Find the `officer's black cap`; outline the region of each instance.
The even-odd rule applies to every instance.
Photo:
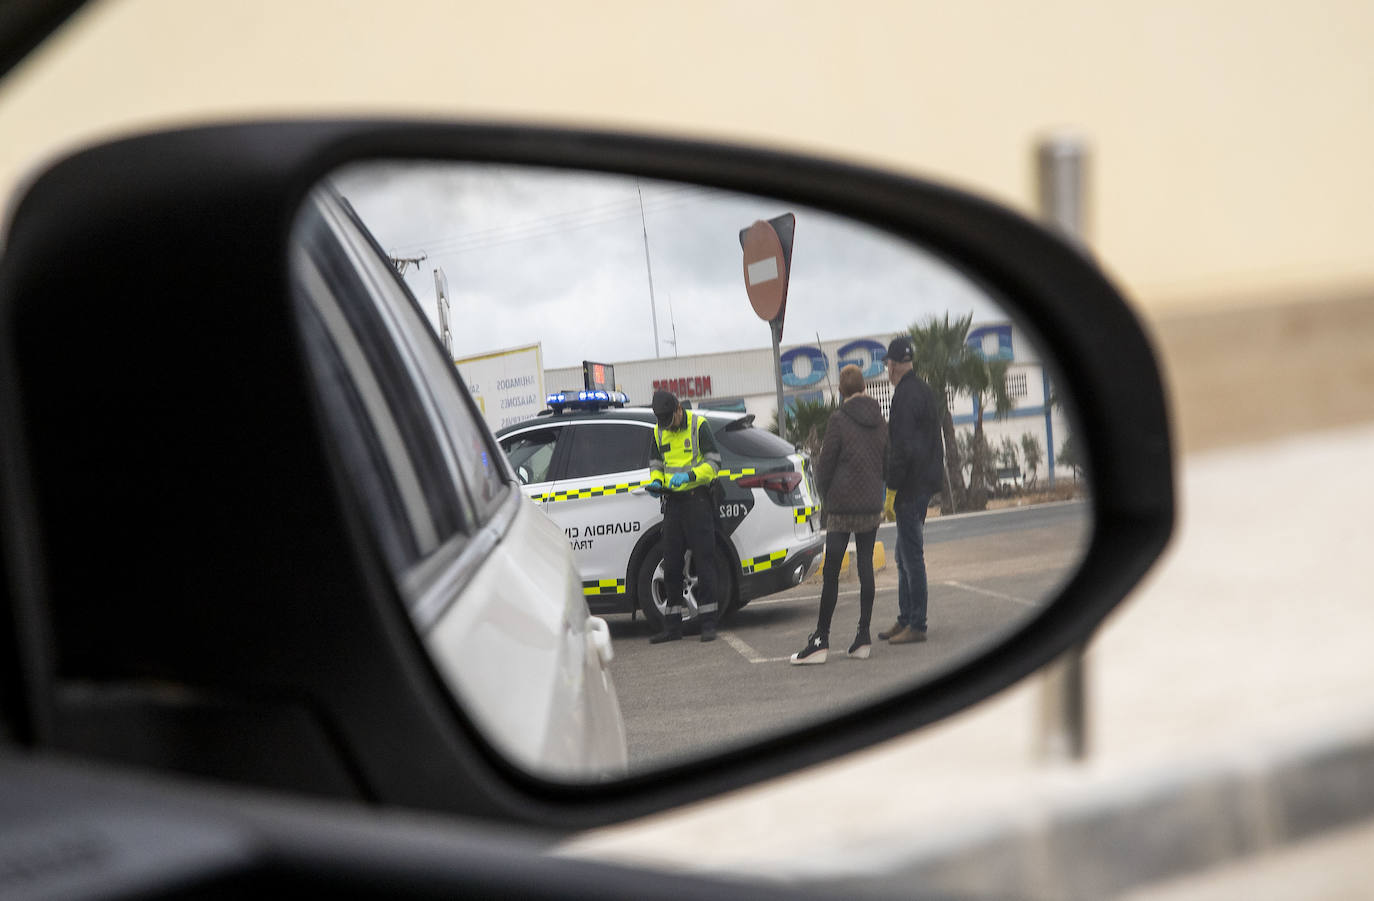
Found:
[[[896,363],[906,363],[912,361],[914,354],[913,346],[909,337],[900,334],[890,342],[886,352],[886,359]]]
[[[678,407],[678,401],[675,395],[667,390],[656,390],[650,404],[660,428],[666,428],[670,426],[674,415]]]

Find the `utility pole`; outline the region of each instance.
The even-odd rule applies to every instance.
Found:
[[[641,187],[637,179],[636,188],[640,207],[642,230],[651,306],[651,313],[653,328],[655,358],[661,358],[658,333],[655,301],[646,221]]]
[[[674,313],[671,296],[671,292],[666,292],[666,297],[669,308],[670,316],[670,327],[672,338],[664,340],[673,346],[674,350],[674,358],[678,357],[679,353]]]

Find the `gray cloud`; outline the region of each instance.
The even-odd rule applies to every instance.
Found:
[[[487,164],[380,162],[350,166],[332,179],[385,249],[396,255],[428,257],[404,277],[432,322],[437,322],[433,269],[443,268],[451,290],[451,327],[456,357],[541,341],[546,367],[567,366],[588,358],[615,362],[655,356],[644,234],[647,229],[661,355],[673,356],[672,337],[676,326],[677,352],[684,355],[768,346],[769,327],[755,316],[745,293],[738,231],[754,221],[793,211],[797,219],[784,337],[784,344],[891,333],[929,315],[974,313],[975,321],[1005,320],[1008,314],[965,276],[928,252],[858,223],[782,201],[687,185],[617,176]]]

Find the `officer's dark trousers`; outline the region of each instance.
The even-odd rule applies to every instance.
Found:
[[[691,550],[694,570],[697,579],[694,594],[702,622],[714,623],[717,616],[718,596],[715,538],[715,511],[709,488],[701,487],[687,492],[668,494],[664,500],[663,542],[664,546],[664,583],[669,627],[678,622],[686,607],[683,599],[684,551]]]

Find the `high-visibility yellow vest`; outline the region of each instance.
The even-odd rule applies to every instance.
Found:
[[[715,479],[719,463],[719,454],[704,454],[699,445],[699,432],[704,421],[703,417],[690,411],[684,411],[684,428],[674,431],[654,426],[654,439],[663,457],[663,461],[651,460],[651,481],[658,482],[666,487],[674,474],[680,472],[688,473],[689,480],[676,491],[686,491],[709,483]]]

